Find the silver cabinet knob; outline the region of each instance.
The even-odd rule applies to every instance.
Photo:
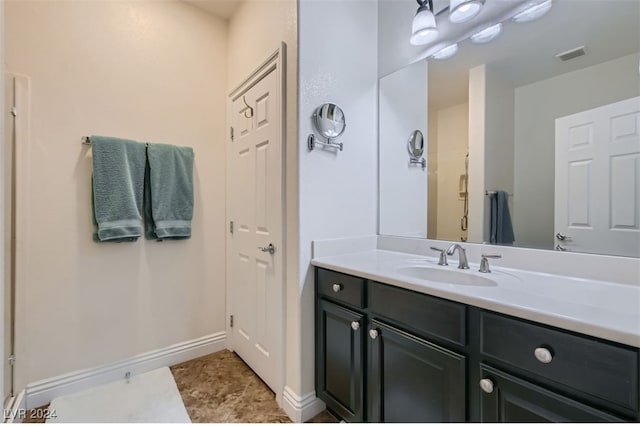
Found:
[[[379,335],[378,330],[374,329],[370,329],[369,331],[369,335],[372,340],[375,340],[378,336]]]
[[[360,326],[359,322],[355,321],[354,320],[351,324],[351,328],[355,331],[357,331],[360,327]]]
[[[485,378],[480,380],[480,386],[482,390],[486,393],[492,393],[494,389],[494,383],[489,379]]]
[[[337,284],[339,283],[332,285],[332,289],[334,293],[337,293],[341,291],[343,287],[342,284]]]
[[[537,360],[542,363],[548,364],[549,363],[553,360],[553,356],[552,352],[548,349],[543,347],[539,347],[534,350],[534,355]]]
[[[257,248],[263,252],[267,252],[273,255],[275,252],[275,247],[271,242],[268,246],[264,247],[259,247]]]

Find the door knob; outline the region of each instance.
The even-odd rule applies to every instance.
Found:
[[[565,234],[559,232],[555,234],[556,239],[560,241],[571,240],[571,238]]]
[[[257,248],[263,252],[268,252],[268,253],[273,255],[275,252],[275,247],[271,242],[268,246],[264,247],[259,247]]]
[[[494,389],[494,383],[489,379],[484,379],[480,380],[480,386],[482,390],[486,393],[492,393]]]
[[[567,251],[567,249],[564,245],[558,244],[555,246],[555,250],[560,251]]]

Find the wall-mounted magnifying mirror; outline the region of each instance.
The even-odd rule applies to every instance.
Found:
[[[345,131],[346,123],[344,114],[341,108],[335,104],[331,103],[325,103],[317,108],[314,112],[312,119],[313,125],[317,133],[327,140],[324,142],[316,139],[314,134],[310,134],[307,141],[309,150],[314,150],[315,144],[319,144],[328,147],[338,148],[341,152],[343,149],[343,143],[337,143],[333,140],[337,138]]]
[[[424,140],[423,133],[419,130],[414,130],[410,135],[407,144],[407,150],[410,157],[409,164],[420,164],[424,169],[426,166],[426,160],[422,158],[424,150]]]

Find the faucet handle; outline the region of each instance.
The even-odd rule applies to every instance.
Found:
[[[429,248],[440,253],[438,264],[439,265],[444,266],[448,266],[446,249],[441,249],[433,246]]]
[[[481,254],[481,260],[480,265],[479,272],[485,273],[489,273],[491,272],[488,259],[491,258],[502,258],[502,256],[501,255],[497,255]]]

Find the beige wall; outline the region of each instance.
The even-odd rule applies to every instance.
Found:
[[[16,389],[41,379],[126,358],[144,352],[225,330],[224,163],[227,23],[178,1],[94,2],[82,1],[6,2],[6,53],[8,70],[31,77],[30,137],[21,140],[18,179],[25,189],[18,194],[22,224],[18,230],[20,253],[19,261]],[[90,192],[91,149],[80,144],[81,135],[104,134],[154,142],[193,146],[195,153],[195,207],[192,239],[185,241],[148,242],[96,244],[92,240]]]
[[[228,41],[228,75],[227,94],[241,83],[278,48],[282,42],[286,42],[286,119],[285,148],[286,234],[286,321],[285,384],[295,391],[299,389],[301,365],[300,354],[301,346],[300,304],[297,279],[298,273],[297,263],[298,255],[298,164],[297,87],[298,83],[297,32],[297,0],[246,0],[235,13],[229,22]],[[279,397],[282,390],[277,390]]]
[[[483,241],[484,235],[485,211],[485,198],[484,194],[485,182],[485,165],[486,93],[486,65],[483,64],[470,69],[469,74],[469,173],[469,218],[468,241]]]
[[[434,106],[429,105],[428,124],[427,130],[428,134],[427,143],[427,166],[428,176],[427,191],[428,197],[427,202],[428,206],[427,215],[427,238],[432,239],[437,239],[437,215],[438,185],[438,145],[437,141],[438,129],[438,121],[437,112]]]
[[[437,234],[436,239],[455,241],[467,238],[467,232],[461,230],[460,221],[463,215],[464,205],[463,199],[460,195],[461,187],[460,178],[465,172],[465,158],[468,151],[468,104],[464,103],[437,111],[437,162],[438,166],[437,185]]]

